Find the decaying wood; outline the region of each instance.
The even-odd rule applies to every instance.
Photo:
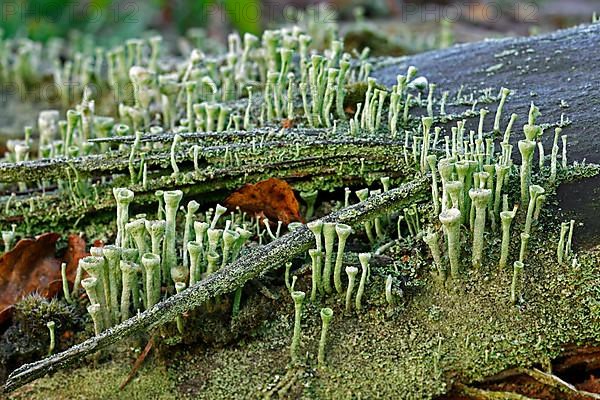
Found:
[[[204,303],[215,296],[232,292],[249,280],[284,263],[291,258],[308,250],[315,239],[306,226],[302,227],[264,246],[254,249],[234,263],[227,266],[195,285],[180,293],[168,298],[146,311],[90,339],[65,351],[34,363],[24,365],[11,374],[4,387],[4,391],[9,392],[48,373],[64,367],[86,355],[104,348],[135,333],[147,330],[173,320],[177,316]],[[429,190],[429,177],[420,177],[393,190],[374,196],[363,202],[346,208],[322,218],[323,222],[336,222],[355,225],[409,204],[427,198]]]
[[[112,187],[126,186],[136,193],[136,205],[156,201],[155,190],[180,188],[188,196],[193,196],[200,202],[209,202],[250,182],[256,182],[272,177],[289,180],[294,185],[319,177],[322,183],[334,182],[344,185],[362,184],[366,175],[398,177],[402,168],[402,144],[393,142],[351,138],[336,140],[313,140],[296,145],[293,141],[264,144],[255,155],[251,150],[251,145],[245,144],[245,152],[241,152],[239,165],[223,162],[223,150],[218,154],[206,147],[202,147],[199,169],[195,171],[189,151],[193,142],[183,143],[176,157],[181,173],[177,178],[172,176],[168,150],[156,152],[154,161],[149,161],[152,157],[145,156],[151,166],[146,187],[140,182],[134,185],[130,184],[127,155],[97,155],[77,158],[68,160],[81,176],[93,176],[96,182],[101,175],[107,178],[105,183],[97,182],[95,191],[86,198],[74,199],[57,192],[39,191],[35,197],[31,192],[18,196],[11,201],[10,212],[1,214],[0,223],[7,226],[22,219],[21,215],[26,212],[29,223],[33,225],[47,224],[50,215],[54,225],[67,224],[103,210],[109,212],[115,207]],[[67,180],[67,160],[58,161],[54,164],[42,160],[16,164],[0,164],[0,182],[6,182],[23,177],[35,181],[49,176],[55,179]],[[367,168],[363,172],[357,167],[363,160]],[[33,198],[35,209],[29,209]],[[346,166],[345,171],[340,168],[342,164]]]
[[[437,85],[435,91],[439,94],[446,90],[451,92],[449,100],[463,87],[463,94],[493,87],[495,95],[502,86],[513,91],[504,108],[502,126],[506,126],[512,112],[521,116],[515,127],[525,124],[530,103],[534,102],[543,114],[541,121],[549,123],[559,121],[562,114],[573,122],[563,133],[569,136],[569,159],[599,163],[600,157],[600,93],[597,86],[600,79],[600,53],[597,48],[600,41],[600,22],[591,25],[575,27],[535,37],[496,39],[454,46],[449,48],[405,57],[382,59],[375,67],[372,74],[380,83],[390,86],[396,83],[396,75],[405,73],[408,66],[413,65],[419,68],[419,73]],[[553,132],[545,132],[544,143],[548,150],[552,142]],[[512,137],[514,145],[522,136],[522,131]],[[476,129],[477,120],[468,123],[469,129]],[[490,117],[488,122],[490,129],[494,119]],[[448,113],[453,111],[453,107],[447,106]],[[489,109],[495,113],[496,105]]]

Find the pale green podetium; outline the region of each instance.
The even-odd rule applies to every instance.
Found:
[[[82,267],[90,276],[96,280],[95,289],[96,297],[98,304],[100,304],[103,317],[103,326],[107,328],[112,325],[112,320],[109,306],[110,292],[108,278],[107,274],[108,268],[105,264],[104,258],[100,257],[89,256],[79,260],[79,262]],[[90,302],[94,303],[97,301],[92,301]],[[89,296],[90,293],[86,290]]]
[[[133,240],[138,251],[140,256],[148,252],[149,250],[149,242],[147,237],[146,222],[145,218],[139,218],[127,223],[125,226],[126,231],[130,236]]]
[[[55,348],[56,341],[55,336],[55,325],[56,325],[54,321],[50,321],[46,324],[49,331],[49,336],[50,340],[47,355],[50,356],[53,352]]]
[[[92,318],[94,329],[95,336],[99,336],[102,331],[102,317],[101,306],[98,304],[90,304],[87,308],[88,313],[89,313]]]
[[[194,200],[187,203],[187,210],[185,218],[184,232],[183,241],[183,263],[184,267],[189,267],[188,258],[186,250],[188,242],[192,240],[191,238],[194,221],[194,217],[199,208],[199,203]]]
[[[551,164],[550,169],[551,169],[549,181],[552,184],[554,184],[556,180],[557,168],[557,160],[559,149],[558,143],[558,139],[562,133],[562,128],[558,127],[555,130],[551,154]]]
[[[348,225],[339,223],[337,223],[335,227],[336,232],[338,237],[338,245],[336,258],[334,270],[334,283],[337,293],[342,294],[343,290],[341,277],[341,273],[343,264],[344,251],[346,242],[348,238],[352,232],[352,228]]]
[[[306,207],[305,218],[306,220],[310,220],[313,217],[314,213],[314,209],[316,201],[318,194],[318,190],[312,190],[314,191],[306,192],[300,192],[300,196],[306,204],[307,208]]]
[[[65,300],[68,304],[72,304],[73,303],[69,289],[69,284],[68,282],[66,269],[67,265],[66,263],[62,263],[61,266],[61,278],[62,282],[63,294],[65,298]]]
[[[307,225],[308,229],[312,232],[315,238],[316,250],[322,252],[323,248],[322,240],[323,222],[322,220],[316,220],[308,223]],[[316,260],[317,263],[315,267],[316,269],[318,279],[317,284],[317,289],[322,292],[322,288],[320,280],[321,276],[321,261],[322,259],[320,255]],[[311,300],[313,295],[311,292]]]
[[[184,333],[184,326],[183,317],[179,314],[176,318],[176,325],[179,333],[182,334]],[[175,285],[175,289],[177,294],[178,294],[185,290],[186,286],[185,282],[176,282]]]
[[[358,255],[362,270],[356,297],[355,300],[355,306],[357,311],[360,311],[362,308],[362,298],[364,293],[367,277],[369,270],[369,265],[371,257],[371,253],[361,253]]]
[[[513,274],[511,286],[511,301],[514,305],[522,299],[522,284],[524,264],[520,261],[515,261],[513,268]]]
[[[144,253],[141,258],[141,263],[144,269],[146,282],[145,284],[146,296],[146,308],[149,309],[160,300],[160,256],[152,253]]]
[[[460,275],[460,228],[461,214],[459,210],[455,208],[450,208],[440,213],[439,218],[440,222],[443,224],[444,230],[447,240],[449,261],[450,261],[450,267],[451,277],[454,279],[458,279]]]
[[[437,159],[436,155],[430,155],[426,157],[427,164],[428,164],[432,174],[432,194],[434,209],[434,215],[438,215],[440,211],[439,196],[438,184],[437,173],[437,169],[436,167],[437,163]]]
[[[373,234],[372,229],[373,223],[369,220],[367,220],[363,222],[364,229],[365,227],[365,232],[370,243],[374,243],[375,242],[375,238]],[[357,190],[355,193],[361,203],[367,200],[369,196],[369,190],[365,188],[366,189]]]
[[[527,248],[530,237],[531,236],[527,233],[524,232],[520,234],[520,236],[521,242],[519,256],[519,261],[523,263],[527,252]]]
[[[175,282],[184,282],[187,277],[187,270],[184,266],[178,267],[177,262],[176,239],[176,217],[180,202],[183,196],[182,190],[164,191],[165,212],[166,218],[166,226],[163,251],[163,273],[167,276],[171,276],[171,279]]]
[[[529,194],[528,190],[531,183],[531,172],[533,155],[536,147],[535,139],[541,130],[540,126],[530,125],[529,124],[522,127],[525,133],[526,139],[518,142],[519,151],[520,151],[522,159],[520,175],[521,183],[521,204],[527,204],[529,200]]]
[[[195,241],[187,242],[187,248],[190,258],[190,271],[189,280],[190,286],[194,285],[196,282],[200,281],[201,268],[202,248],[202,244]]]
[[[333,310],[330,308],[322,308],[320,312],[322,323],[322,327],[320,339],[319,343],[318,356],[318,364],[321,366],[325,365],[325,349],[327,341],[327,336],[329,328],[330,323],[333,316]]]
[[[439,245],[439,237],[438,233],[434,231],[430,231],[423,235],[423,240],[428,246],[432,254],[433,259],[435,264],[438,271],[438,277],[441,283],[445,282],[447,276],[447,272],[445,267],[442,262],[441,253]]]
[[[356,275],[358,274],[358,268],[351,266],[346,266],[345,270],[348,277],[348,285],[346,293],[345,302],[345,307],[347,313],[351,310],[352,299],[352,295],[354,288]]]
[[[332,265],[332,260],[333,250],[336,233],[336,224],[328,222],[323,224],[323,232],[325,252],[323,272],[321,281],[323,286],[324,291],[328,294],[331,294],[333,290],[331,283]]]
[[[303,303],[305,298],[305,293],[301,291],[293,291],[291,295],[294,302],[294,323],[293,336],[291,345],[290,350],[292,362],[295,363],[299,360],[299,350],[301,338],[301,323]]]
[[[565,241],[567,233],[569,229],[569,223],[565,222],[564,222],[562,223],[561,224],[561,228],[559,240],[557,247],[557,259],[559,264],[562,264],[563,262],[564,257],[566,256],[565,251]]]
[[[136,298],[138,289],[137,272],[137,266],[133,263],[121,260],[120,263],[120,267],[122,274],[122,289],[120,309],[121,322],[129,319],[130,306],[132,298]]]
[[[317,249],[309,249],[308,251],[311,259],[312,279],[312,285],[311,296],[310,298],[311,302],[315,302],[317,294],[321,285],[321,279],[320,262],[322,255],[322,251]]]
[[[486,210],[487,205],[491,198],[492,193],[490,189],[470,189],[469,195],[474,205],[476,214],[475,219],[473,236],[472,259],[473,267],[477,269],[481,268],[483,255],[483,244],[485,228]]]
[[[151,241],[151,252],[158,255],[162,254],[162,243],[166,229],[166,220],[156,220],[154,221],[146,221],[145,225],[147,230],[150,235]],[[165,278],[163,276],[163,281]]]
[[[505,88],[501,88],[500,94],[501,96],[499,104],[496,113],[493,130],[496,132],[500,132],[500,128],[501,116],[503,109],[504,105],[509,94],[511,93],[509,89]]]
[[[538,196],[542,195],[546,192],[541,186],[537,185],[533,185],[529,187],[529,200],[524,231],[524,233],[531,234],[531,227]]]
[[[121,285],[121,278],[120,261],[122,252],[122,248],[112,245],[107,245],[102,248],[102,252],[107,264],[109,275],[110,297],[111,301],[110,301],[112,317],[115,324],[121,321],[119,317],[120,313],[119,293]]]
[[[129,218],[128,213],[129,204],[131,203],[134,197],[134,193],[130,190],[125,188],[113,188],[113,194],[116,200],[117,206],[117,236],[115,242],[116,246],[120,247],[124,247],[125,241],[125,226]]]
[[[499,266],[500,270],[505,269],[509,253],[510,239],[510,228],[513,220],[516,214],[517,209],[516,205],[512,211],[501,211],[500,215],[502,230],[501,254],[500,257]]]

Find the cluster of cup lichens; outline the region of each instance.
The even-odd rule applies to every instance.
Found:
[[[359,270],[355,265],[344,265],[344,251],[348,238],[354,232],[351,226],[342,223],[324,222],[321,218],[305,224],[312,233],[315,240],[315,247],[308,250],[311,264],[311,280],[310,301],[317,304],[320,296],[330,297],[337,295],[341,296],[345,305],[346,313],[350,313],[353,307],[359,312],[363,309],[363,299],[368,281],[371,274],[370,265],[372,253],[363,253],[357,254],[360,266],[360,278],[358,278]],[[286,266],[286,284],[291,293],[295,306],[295,318],[294,331],[291,348],[292,358],[294,362],[298,361],[298,353],[300,344],[302,308],[307,293],[294,289],[296,276],[289,283],[290,262]],[[377,216],[372,220],[364,221],[363,226],[367,236],[374,244],[378,240],[386,240],[385,223],[390,220],[389,216]],[[329,308],[322,308],[320,314],[323,322],[319,344],[318,361],[321,366],[325,360],[325,349],[329,325],[333,316],[333,311]],[[397,294],[393,287],[393,279],[391,275],[386,278],[385,289],[385,296],[388,303],[393,306],[396,302]],[[363,189],[355,192],[360,201],[364,201],[370,196],[379,194],[382,190],[374,190]],[[381,178],[384,191],[389,190],[390,177]],[[351,191],[346,187],[345,206],[349,206]],[[293,223],[288,227],[293,231],[299,227],[300,223]],[[346,275],[346,288],[342,277],[343,270]],[[371,231],[375,225],[375,234]],[[337,249],[334,247],[337,237]],[[409,221],[419,219],[415,217]]]
[[[129,318],[132,313],[151,308],[164,297],[163,288],[168,293],[179,292],[203,279],[237,259],[244,246],[257,229],[260,236],[270,231],[270,227],[260,232],[260,224],[268,225],[268,220],[245,219],[247,214],[237,211],[226,215],[227,209],[219,204],[214,210],[210,209],[203,215],[197,216],[199,205],[194,199],[188,203],[185,214],[181,245],[178,240],[177,215],[183,195],[180,190],[157,192],[159,207],[155,220],[149,220],[144,216],[129,217],[129,206],[135,196],[130,189],[120,188],[114,190],[117,207],[117,234],[115,244],[91,249],[92,255],[80,260],[76,283],[76,287],[84,270],[90,276],[80,281],[85,290],[91,303],[88,310],[93,318],[96,334],[103,330]],[[238,310],[241,292],[235,296],[234,308]],[[179,318],[177,322],[178,329],[183,330],[183,321]]]
[[[446,137],[445,157],[439,160],[434,154],[426,156],[432,176],[432,192],[435,211],[439,210],[439,220],[442,224],[447,251],[450,278],[459,279],[464,266],[461,262],[461,226],[468,226],[472,240],[471,262],[474,269],[479,270],[484,263],[484,242],[486,227],[489,222],[492,232],[497,232],[499,219],[502,235],[499,269],[505,269],[510,255],[511,225],[517,214],[519,206],[510,208],[506,188],[514,168],[512,161],[512,147],[509,143],[510,130],[517,117],[512,116],[502,142],[502,153],[495,156],[493,139],[483,139],[481,125],[477,135],[471,130],[468,140],[464,140],[464,122],[452,129],[452,138]],[[511,300],[516,303],[521,297],[522,275],[533,224],[538,219],[545,200],[545,189],[532,183],[532,161],[535,148],[540,150],[540,175],[544,167],[544,152],[540,139],[543,133],[542,127],[535,123],[540,111],[532,103],[528,123],[523,128],[525,139],[519,141],[522,162],[519,169],[521,207],[525,212],[518,257],[513,263],[513,279],[511,287]],[[430,230],[422,237],[430,249],[440,280],[446,281],[448,271],[440,246],[440,236],[435,230]],[[556,128],[548,182],[556,180],[557,159],[556,140],[562,129]],[[441,181],[442,191],[439,199],[438,173]],[[430,122],[423,118],[424,132]],[[486,116],[482,112],[481,121]]]

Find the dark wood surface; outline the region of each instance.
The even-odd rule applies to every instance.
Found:
[[[379,63],[372,74],[379,82],[388,86],[395,84],[397,75],[405,73],[408,66],[413,65],[419,68],[419,73],[438,85],[435,90],[438,95],[448,89],[451,98],[464,84],[464,92],[493,88],[495,93],[503,86],[513,90],[503,111],[503,127],[507,123],[511,113],[518,113],[521,119],[514,125],[518,127],[525,123],[531,101],[535,103],[543,114],[539,121],[546,123],[559,122],[562,113],[571,120],[572,124],[564,129],[563,133],[569,136],[569,159],[600,163],[600,23],[590,25],[576,27],[536,37],[497,39],[459,45],[444,49],[411,56],[388,59]],[[496,105],[491,104],[486,127],[491,129]],[[546,132],[544,142],[549,150],[553,132]],[[515,142],[523,136],[520,128],[512,138]],[[471,121],[471,127],[476,126],[477,121]]]

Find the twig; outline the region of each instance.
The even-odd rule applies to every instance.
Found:
[[[492,391],[476,388],[475,388],[460,384],[457,384],[456,387],[463,393],[469,396],[471,396],[477,399],[490,400],[533,400],[532,398],[516,393],[512,392],[498,391]]]
[[[137,358],[132,368],[125,381],[119,386],[119,390],[123,390],[133,379],[152,348],[154,344],[154,337],[152,336],[146,345],[142,352]]]
[[[584,391],[579,390],[574,386],[555,375],[544,372],[534,368],[535,369],[522,369],[522,372],[527,375],[541,383],[548,386],[557,388],[565,391],[572,394],[576,395],[583,396],[593,399],[600,399],[600,395]]]

